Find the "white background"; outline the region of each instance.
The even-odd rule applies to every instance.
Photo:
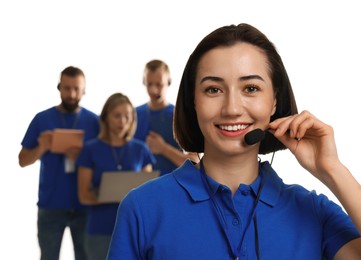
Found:
[[[358,165],[360,141],[358,130],[360,106],[360,72],[361,50],[360,29],[361,19],[357,1],[286,1],[272,0],[258,1],[228,0],[162,1],[158,0],[106,1],[96,1],[56,0],[50,1],[2,0],[0,4],[0,72],[1,100],[0,105],[1,121],[0,149],[2,183],[0,191],[1,206],[0,221],[0,234],[1,242],[0,259],[39,259],[36,222],[39,162],[25,168],[19,168],[17,157],[21,147],[20,143],[30,121],[36,113],[60,102],[59,94],[56,88],[61,70],[70,65],[78,66],[85,71],[87,82],[87,92],[80,104],[98,113],[108,96],[115,92],[122,92],[130,97],[135,106],[148,101],[142,81],[143,65],[152,58],[164,59],[170,66],[173,82],[168,92],[169,101],[175,102],[179,82],[186,61],[198,42],[207,34],[220,26],[245,22],[252,24],[265,33],[276,45],[283,59],[292,83],[300,111],[306,109],[334,127],[340,157],[360,182],[361,178]],[[288,151],[276,153],[273,165],[285,182],[302,184],[309,189],[315,189],[335,200],[333,196],[321,183],[300,167]],[[68,229],[65,234],[60,259],[73,259],[72,246]]]

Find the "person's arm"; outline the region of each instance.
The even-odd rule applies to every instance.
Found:
[[[361,234],[361,209],[360,205],[361,199],[361,186],[339,159],[335,142],[333,128],[319,120],[307,111],[303,111],[302,113],[284,118],[277,119],[269,125],[271,133],[283,143],[293,153],[300,164],[304,168],[312,174],[330,189],[340,202],[350,217],[360,234]],[[361,259],[361,238],[357,238],[344,245],[336,254],[335,259]]]
[[[195,162],[196,162],[200,161],[196,153],[185,153],[177,149],[171,145],[165,142],[165,141],[162,136],[152,131],[151,130],[149,134],[147,137],[146,142],[148,146],[153,154],[159,154],[165,157],[176,165],[179,166],[183,164],[186,159],[189,159]]]
[[[78,194],[80,203],[81,203],[85,205],[94,205],[99,204],[95,193],[92,187],[93,170],[89,168],[79,166],[78,171]]]
[[[335,168],[332,172],[329,172],[330,176],[324,183],[335,195],[338,199],[352,220],[361,235],[361,209],[360,205],[361,199],[361,187],[360,185],[345,166],[340,163],[339,168]],[[361,259],[361,238],[357,238],[344,245],[338,252],[335,256],[334,260],[343,259]]]
[[[51,141],[52,131],[45,131],[39,136],[38,141],[38,146],[35,147],[31,149],[28,149],[24,147],[23,146],[18,156],[19,162],[20,167],[25,167],[34,163],[39,159],[40,159],[42,155],[50,149]]]

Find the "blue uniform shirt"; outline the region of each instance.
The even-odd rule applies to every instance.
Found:
[[[77,175],[74,173],[65,173],[65,158],[64,154],[58,154],[47,151],[40,159],[39,195],[38,205],[40,208],[53,209],[60,209],[79,208],[83,207],[79,202],[77,188]],[[61,113],[55,106],[36,114],[29,126],[21,143],[24,148],[31,149],[38,145],[38,138],[43,131],[59,128],[81,129],[84,130],[84,141],[94,138],[99,134],[99,123],[98,116],[94,113],[84,108],[76,113]]]
[[[202,180],[201,173],[188,159],[183,165],[172,173],[151,181],[130,192],[123,200],[118,209],[117,220],[113,234],[108,256],[108,260],[123,259],[131,260],[140,259],[191,259],[235,259],[230,246],[240,244],[241,237],[244,233],[244,240],[239,252],[239,259],[256,259],[255,225],[253,220],[250,216],[261,178],[267,170],[268,174],[256,211],[259,247],[261,259],[305,259],[309,260],[332,259],[337,251],[347,242],[360,236],[350,219],[337,204],[329,200],[326,196],[317,194],[298,185],[287,185],[280,179],[267,162],[260,164],[260,176],[252,185],[241,185],[233,197],[230,189],[207,177],[214,193],[209,193]],[[230,239],[228,240],[220,220],[225,222]],[[245,235],[244,231],[249,219],[252,219]],[[216,199],[216,207],[212,202],[209,194]],[[217,209],[221,212],[218,217]]]
[[[85,144],[77,160],[77,165],[93,169],[92,186],[95,189],[99,188],[102,174],[107,171],[118,171],[117,166],[117,161],[113,153],[112,147],[98,138],[96,138],[85,143]],[[154,164],[155,160],[148,147],[142,142],[136,139],[132,139],[122,146],[116,146],[114,151],[118,154],[120,159],[121,159],[122,171],[141,171],[143,167],[149,164]],[[95,235],[107,235],[111,236],[114,226],[119,202],[99,205],[89,206],[87,229],[88,234]]]
[[[150,130],[160,134],[167,143],[179,150],[182,151],[179,147],[173,136],[173,121],[174,105],[170,104],[163,109],[154,111],[149,109],[148,104],[144,104],[136,108],[137,116],[137,128],[134,137],[141,140],[145,142],[147,136]],[[166,158],[164,156],[155,154],[156,161],[157,161],[154,167],[155,170],[160,170],[160,175],[163,175],[169,173],[178,167],[176,165]]]

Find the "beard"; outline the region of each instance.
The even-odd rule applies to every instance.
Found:
[[[76,110],[79,106],[79,102],[75,102],[75,103],[68,102],[64,100],[62,100],[61,105],[64,110],[69,113],[72,113],[76,111]]]

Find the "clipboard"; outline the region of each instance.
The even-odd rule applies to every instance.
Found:
[[[140,171],[113,171],[109,172],[104,172],[101,177],[101,180],[97,196],[98,202],[105,203],[119,203],[125,196],[129,191],[148,181],[156,178],[160,176],[160,171],[144,172]]]
[[[65,153],[66,150],[72,147],[81,148],[82,148],[83,144],[83,141],[84,131],[79,129],[63,129],[57,128],[53,130],[52,134],[50,151],[54,153]]]

